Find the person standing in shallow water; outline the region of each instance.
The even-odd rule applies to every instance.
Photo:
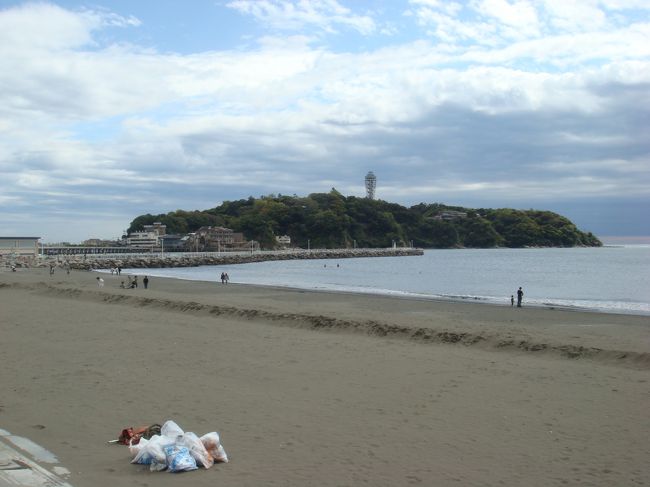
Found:
[[[523,293],[523,291],[521,287],[520,286],[517,292],[517,307],[522,307]]]

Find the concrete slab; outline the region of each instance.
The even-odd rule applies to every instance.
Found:
[[[40,465],[34,460],[28,457],[26,453],[22,453],[9,444],[13,437],[7,432],[1,429],[0,431],[0,450],[0,487],[73,487],[57,475]],[[33,445],[37,444],[29,442]]]

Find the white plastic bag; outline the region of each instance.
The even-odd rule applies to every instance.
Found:
[[[174,421],[168,420],[162,425],[161,430],[161,435],[175,439],[179,436],[183,436],[184,432]]]
[[[194,432],[186,432],[183,436],[179,443],[188,448],[190,453],[198,465],[202,466],[207,469],[214,465],[214,460],[211,454],[206,449],[202,442]]]
[[[220,442],[220,438],[218,432],[211,432],[204,435],[200,438],[205,448],[212,457],[216,462],[228,463],[228,457],[223,447]]]
[[[173,473],[178,472],[195,470],[198,468],[195,460],[191,455],[189,449],[185,446],[178,444],[172,444],[164,447],[164,451],[166,456],[168,471]]]
[[[149,441],[149,440],[145,438],[141,438],[139,442],[136,444],[129,443],[129,450],[132,456],[136,457],[140,451]],[[132,462],[135,463],[142,463],[140,462]]]
[[[164,470],[166,468],[167,464],[166,456],[164,451],[164,447],[173,443],[173,439],[154,434],[148,441],[145,439],[141,439],[137,445],[131,445],[129,448],[132,454],[135,453],[135,456],[131,463],[135,463],[149,465],[152,471]]]

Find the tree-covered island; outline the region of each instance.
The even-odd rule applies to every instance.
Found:
[[[351,196],[346,197],[334,189],[328,193],[314,193],[306,197],[275,195],[224,202],[215,208],[201,211],[177,210],[166,214],[137,216],[130,224],[129,232],[137,231],[155,222],[165,224],[169,233],[184,234],[191,233],[204,226],[223,226],[244,234],[247,239],[259,242],[262,248],[271,249],[277,246],[276,236],[289,235],[293,247],[316,248],[389,247],[393,245],[433,248],[551,247],[602,246],[600,240],[591,233],[582,232],[568,219],[551,211],[503,209],[473,209],[450,206],[438,203],[429,204],[423,203],[408,208],[394,203]]]

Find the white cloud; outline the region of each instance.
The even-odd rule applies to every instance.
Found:
[[[32,48],[45,49],[49,51],[64,48],[73,48],[82,46],[92,43],[91,31],[97,26],[97,17],[76,14],[54,5],[43,3],[39,4],[28,4],[0,11],[0,44],[2,52],[16,48]]]
[[[381,194],[402,199],[472,195],[498,200],[605,194],[647,196],[650,187],[648,133],[639,120],[646,120],[650,81],[650,24],[634,20],[618,23],[592,21],[588,30],[560,24],[568,11],[529,2],[479,1],[464,4],[419,0],[410,3],[415,15],[409,20],[435,32],[439,39],[421,39],[359,51],[336,52],[304,35],[264,35],[245,48],[170,55],[126,44],[101,46],[96,40],[104,27],[138,26],[139,20],[102,11],[70,11],[48,4],[33,4],[0,11],[0,207],[8,215],[8,206],[66,212],[102,200],[113,221],[142,213],[212,207],[221,199],[268,193],[303,193],[349,186],[371,168],[394,181]],[[274,25],[283,19],[334,30],[358,14],[336,2],[240,2],[231,2],[230,6]],[[530,26],[523,39],[509,33],[519,22]],[[40,31],[52,38],[52,44],[25,35]],[[588,4],[602,11],[615,8],[612,2]],[[625,15],[621,1],[616,8]]]
[[[476,5],[476,10],[483,15],[496,21],[501,24],[503,33],[509,38],[522,38],[539,36],[540,28],[536,10],[530,2],[521,0],[511,3],[506,0],[480,0]]]
[[[228,3],[227,6],[244,14],[252,15],[258,21],[277,29],[288,30],[300,30],[306,27],[317,27],[327,32],[335,32],[338,25],[353,29],[364,35],[372,34],[376,31],[377,27],[372,17],[365,15],[354,15],[350,9],[342,6],[337,0],[296,0],[292,1],[280,0],[235,0]]]
[[[550,25],[564,31],[574,32],[591,31],[600,29],[606,26],[606,15],[598,5],[598,1],[574,0],[544,0],[545,11],[548,16]]]

